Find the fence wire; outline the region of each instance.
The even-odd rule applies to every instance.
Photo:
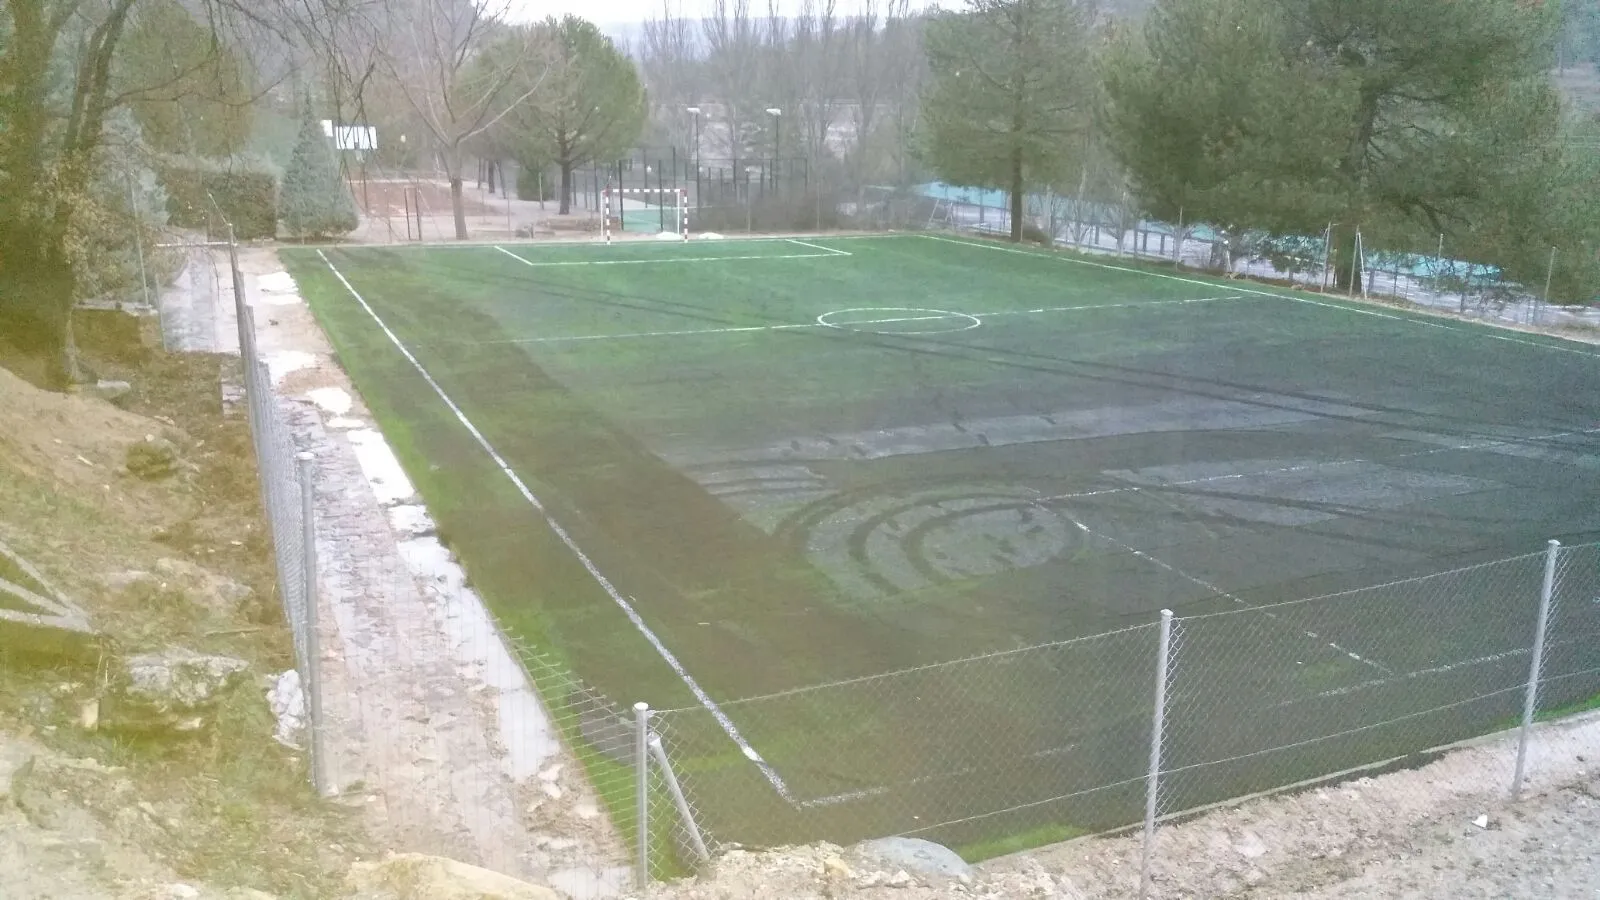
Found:
[[[314,559],[314,530],[306,517],[310,467],[296,457],[300,454],[272,388],[271,373],[259,350],[253,318],[245,296],[244,277],[239,266],[237,246],[230,241],[228,247],[229,273],[237,323],[245,404],[255,453],[262,500],[274,553],[277,590],[292,637],[299,681],[306,700],[312,779],[319,792],[327,793],[321,723],[314,720],[320,707],[315,601],[311,594],[315,580]]]
[[[1548,554],[1536,553],[1326,596],[1173,619],[1163,665],[1159,624],[721,704],[720,716],[700,707],[655,713],[651,724],[686,798],[677,805],[664,784],[650,783],[649,816],[672,818],[665,835],[652,826],[651,874],[663,878],[693,870],[698,856],[685,822],[691,820],[710,851],[725,843],[769,845],[907,835],[937,840],[972,858],[1084,834],[1115,831],[1197,814],[1212,806],[1294,787],[1418,764],[1445,750],[1497,734],[1518,735],[1530,678],[1537,679],[1536,716],[1547,720],[1594,706],[1600,688],[1600,544],[1559,549],[1542,655],[1533,659]],[[1529,778],[1572,747],[1559,731],[1531,730]],[[1510,757],[1500,754],[1490,770],[1510,794],[1514,777]],[[1157,683],[1164,674],[1164,702],[1156,716]],[[1152,749],[1160,767],[1151,779]]]

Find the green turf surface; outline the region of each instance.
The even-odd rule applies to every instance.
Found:
[[[562,659],[612,698],[696,710],[700,700],[335,275],[331,263],[517,475],[793,793],[786,805],[709,712],[685,712],[663,727],[725,840],[793,839],[780,814],[813,800],[798,837],[883,834],[1016,806],[1030,811],[937,836],[962,845],[1003,846],[1014,835],[1120,824],[1137,811],[1155,611],[1219,612],[1373,584],[1537,549],[1546,538],[1597,535],[1595,348],[1136,265],[922,236],[672,243],[285,251],[285,260],[468,573],[507,630]],[[1437,608],[1437,596],[1380,594],[1241,624],[1198,625],[1194,646],[1215,648],[1196,683],[1261,685],[1277,701],[1371,682],[1375,669],[1328,646],[1348,645],[1390,673],[1492,655],[1522,639],[1527,609],[1504,610],[1492,589],[1466,582],[1449,593],[1463,613],[1413,641],[1403,626]],[[738,705],[728,701],[906,667],[1128,628],[1117,635],[955,669]],[[1433,686],[1441,698],[1478,695],[1512,677],[1513,661]],[[1273,768],[1272,777],[1389,748],[1382,737]],[[1504,715],[1496,701],[1429,726],[1441,738]],[[1245,769],[1217,776],[1213,793],[1261,786]],[[1193,756],[1221,746],[1211,727],[1195,727]],[[1256,652],[1230,656],[1244,633]],[[1360,716],[1355,706],[1310,717]]]

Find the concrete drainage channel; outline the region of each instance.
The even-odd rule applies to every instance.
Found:
[[[394,849],[448,856],[555,888],[578,900],[618,896],[633,885],[626,852],[574,758],[566,752],[524,668],[505,643],[486,608],[435,533],[430,517],[389,446],[361,405],[295,286],[270,249],[240,249],[245,295],[257,329],[257,342],[297,449],[314,453],[326,773],[339,798],[368,812],[374,835]],[[190,264],[206,278],[185,277],[161,299],[169,346],[195,352],[238,353],[226,250],[219,265]]]

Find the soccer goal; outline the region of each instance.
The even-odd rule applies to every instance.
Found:
[[[605,243],[609,244],[612,240],[612,223],[614,209],[618,217],[619,224],[624,213],[623,202],[631,195],[657,195],[661,206],[675,202],[675,212],[673,218],[678,236],[686,242],[689,238],[687,188],[619,188],[608,185],[604,190],[602,229]]]

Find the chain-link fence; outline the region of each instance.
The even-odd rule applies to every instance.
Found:
[[[236,242],[228,240],[227,253],[238,333],[245,404],[256,459],[261,495],[273,547],[279,597],[292,635],[300,686],[304,695],[312,781],[320,795],[331,792],[325,771],[326,754],[322,742],[324,736],[316,598],[316,548],[313,508],[312,457],[298,450],[274,394],[268,364],[259,351],[255,326],[246,297]]]
[[[1263,232],[1229,233],[1202,222],[1160,220],[1143,212],[1130,193],[1113,193],[1097,199],[1045,191],[1024,197],[1024,240],[1066,247],[1094,253],[1172,262],[1193,268],[1233,274],[1319,291],[1340,293],[1506,324],[1580,330],[1600,329],[1600,305],[1554,305],[1544,291],[1559,262],[1554,250],[1548,261],[1550,270],[1539,284],[1517,284],[1497,267],[1461,258],[1446,236],[1378,244],[1351,225],[1331,222],[1319,233],[1310,235],[1274,235]],[[899,215],[885,218],[881,227],[942,229],[994,235],[1008,234],[1011,226],[1009,195],[1001,191],[929,183],[898,197]]]
[[[1245,798],[1395,766],[1414,765],[1454,746],[1499,733],[1519,734],[1523,749],[1501,774],[1508,794],[1548,756],[1571,749],[1543,738],[1535,722],[1590,707],[1600,692],[1600,544],[1561,548],[1553,542],[1546,551],[1326,596],[1178,618],[1099,635],[723,704],[653,713],[647,734],[676,773],[676,786],[660,775],[646,786],[641,807],[671,818],[671,832],[641,832],[658,842],[644,855],[657,878],[692,870],[705,847],[730,842],[768,846],[822,840],[846,843],[890,834],[928,837],[975,858],[1086,834],[1145,827],[1147,855],[1155,851],[1159,823]]]

